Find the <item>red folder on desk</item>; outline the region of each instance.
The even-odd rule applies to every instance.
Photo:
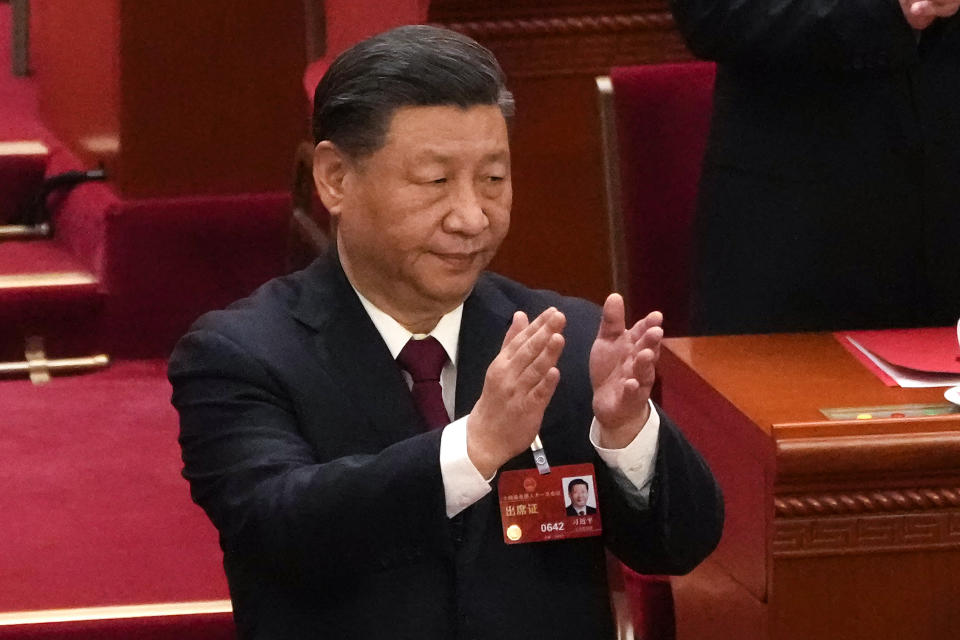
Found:
[[[865,354],[861,349],[895,367],[920,374],[935,374],[960,375],[960,345],[955,327],[904,329],[838,332],[834,334],[845,348],[889,386],[897,386],[897,382]]]

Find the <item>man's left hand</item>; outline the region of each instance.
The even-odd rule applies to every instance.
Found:
[[[589,368],[593,391],[593,410],[600,427],[600,446],[606,448],[623,448],[633,440],[647,421],[650,409],[648,401],[655,378],[655,364],[658,360],[663,336],[661,312],[653,311],[627,331],[625,324],[624,302],[620,294],[611,294],[605,301],[598,335],[591,350]]]

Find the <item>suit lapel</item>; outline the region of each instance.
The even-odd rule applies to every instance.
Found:
[[[460,418],[470,412],[481,394],[487,368],[499,352],[516,306],[485,278],[481,277],[471,294],[465,302],[461,325],[458,352],[457,375],[457,387],[455,405],[455,417]]]
[[[458,353],[456,405],[456,417],[460,418],[470,412],[481,394],[487,368],[499,352],[514,311],[518,308],[508,299],[485,277],[481,277],[465,304],[461,326]],[[469,564],[476,558],[488,527],[497,527],[499,518],[498,497],[495,489],[461,514],[464,542],[457,553],[457,561],[459,565]]]
[[[331,375],[359,415],[364,415],[383,447],[427,430],[399,369],[343,272],[334,252],[330,256],[320,259],[308,268],[300,303],[294,312],[295,317],[318,331],[314,343],[320,363]]]

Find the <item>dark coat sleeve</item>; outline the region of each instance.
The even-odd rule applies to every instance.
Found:
[[[707,464],[667,415],[657,407],[660,423],[654,476],[647,505],[637,503],[630,481],[607,466],[596,453],[594,462],[599,486],[605,545],[622,561],[637,572],[649,574],[683,574],[689,572],[707,557],[718,544],[723,529],[724,509],[722,494]],[[577,403],[583,404],[586,424],[592,419],[592,393],[587,366],[590,351],[600,320],[598,307],[567,298],[557,303],[568,316],[565,353],[575,359],[579,369],[571,374],[581,381]],[[587,434],[581,436],[587,442]]]
[[[897,0],[789,0],[775,1],[717,0],[670,0],[670,6],[679,28],[692,51],[701,58],[747,66],[844,71],[877,68],[901,68],[917,60],[917,40],[903,15]]]
[[[707,557],[718,545],[723,529],[724,507],[722,493],[706,463],[667,416],[658,408],[661,420],[655,471],[647,509],[638,509],[632,504],[628,494],[621,490],[607,491],[607,508],[604,514],[605,540],[608,547],[624,563],[639,573],[676,575],[688,573]]]
[[[228,336],[211,329],[198,329],[184,336],[170,360],[169,376],[174,388],[172,401],[180,414],[184,476],[189,480],[194,500],[206,511],[220,533],[224,553],[242,556],[270,573],[296,578],[332,579],[381,570],[427,553],[441,553],[448,537],[439,461],[439,431],[414,436],[381,449],[370,445],[369,452],[323,460],[302,432],[298,406],[290,397],[290,386],[278,380],[276,371]]]

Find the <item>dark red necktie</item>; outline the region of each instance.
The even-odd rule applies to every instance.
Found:
[[[443,400],[440,382],[441,373],[448,358],[441,344],[432,335],[420,340],[411,338],[398,355],[397,360],[401,367],[409,373],[413,380],[411,391],[418,410],[431,429],[436,429],[447,425],[450,421]]]

